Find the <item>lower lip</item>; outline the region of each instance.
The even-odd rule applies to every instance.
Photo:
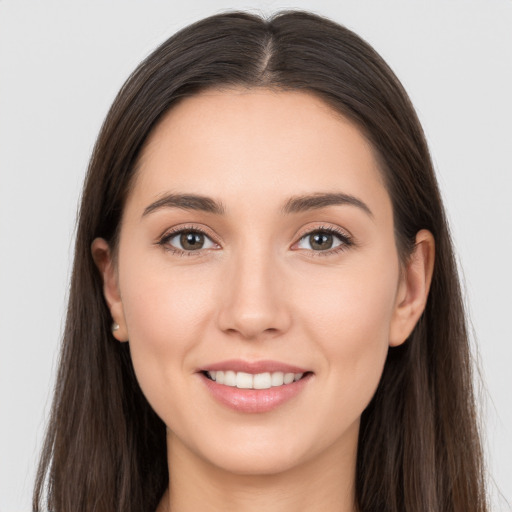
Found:
[[[268,412],[277,408],[299,394],[304,388],[313,375],[308,373],[299,380],[289,384],[259,390],[251,389],[242,389],[224,385],[210,379],[201,373],[200,376],[210,392],[216,400],[234,410],[245,413],[261,413]]]

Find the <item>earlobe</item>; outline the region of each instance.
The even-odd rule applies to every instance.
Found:
[[[96,238],[91,245],[91,250],[94,261],[103,279],[103,292],[113,320],[112,327],[112,335],[119,341],[123,342],[128,340],[127,332],[122,301],[119,289],[117,274],[109,244],[102,238]]]
[[[417,233],[414,249],[403,270],[399,286],[395,308],[390,328],[389,346],[397,346],[405,342],[413,330],[425,308],[427,301],[433,273],[435,254],[435,241],[431,232],[427,230],[422,230]]]

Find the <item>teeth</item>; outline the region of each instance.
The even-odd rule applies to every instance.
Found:
[[[284,381],[284,374],[281,372],[276,372],[271,374],[271,386],[276,387],[274,386],[279,386],[283,385]]]
[[[263,373],[254,375],[253,380],[253,385],[254,389],[267,389],[271,387],[272,383],[271,374],[267,372],[268,373]]]
[[[225,371],[209,371],[207,373],[210,378],[218,383],[232,387],[236,387],[242,389],[267,389],[271,387],[276,387],[288,384],[301,379],[304,374],[300,373],[267,372],[258,374],[251,374],[243,372]]]
[[[288,373],[284,374],[284,384],[289,384],[293,382],[294,380],[295,375],[292,373]]]
[[[253,388],[253,376],[250,374],[243,372],[237,372],[236,375],[236,387],[243,389],[249,389]],[[225,378],[224,384],[226,385],[230,385],[230,383]]]
[[[235,372],[233,371],[226,371],[224,374],[224,384],[230,386],[236,386],[237,384],[237,376]]]

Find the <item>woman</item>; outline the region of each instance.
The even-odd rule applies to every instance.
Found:
[[[34,495],[34,509],[40,509],[46,480],[50,510],[186,511],[191,510],[486,511],[481,449],[477,431],[465,321],[447,225],[427,147],[417,117],[399,81],[374,50],[353,33],[322,17],[291,11],[266,20],[244,13],[222,14],[200,21],[170,38],[141,64],[123,87],[107,117],[94,150],[82,200],[68,314],[53,410]]]

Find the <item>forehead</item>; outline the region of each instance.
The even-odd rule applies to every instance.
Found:
[[[131,199],[144,202],[154,200],[170,191],[195,193],[224,198],[228,202],[244,201],[247,206],[253,198],[255,203],[264,199],[265,204],[277,203],[285,196],[315,192],[341,191],[358,196],[387,195],[371,145],[357,127],[313,94],[299,91],[284,91],[260,88],[248,89],[209,90],[182,100],[170,110],[149,137],[141,154]]]

